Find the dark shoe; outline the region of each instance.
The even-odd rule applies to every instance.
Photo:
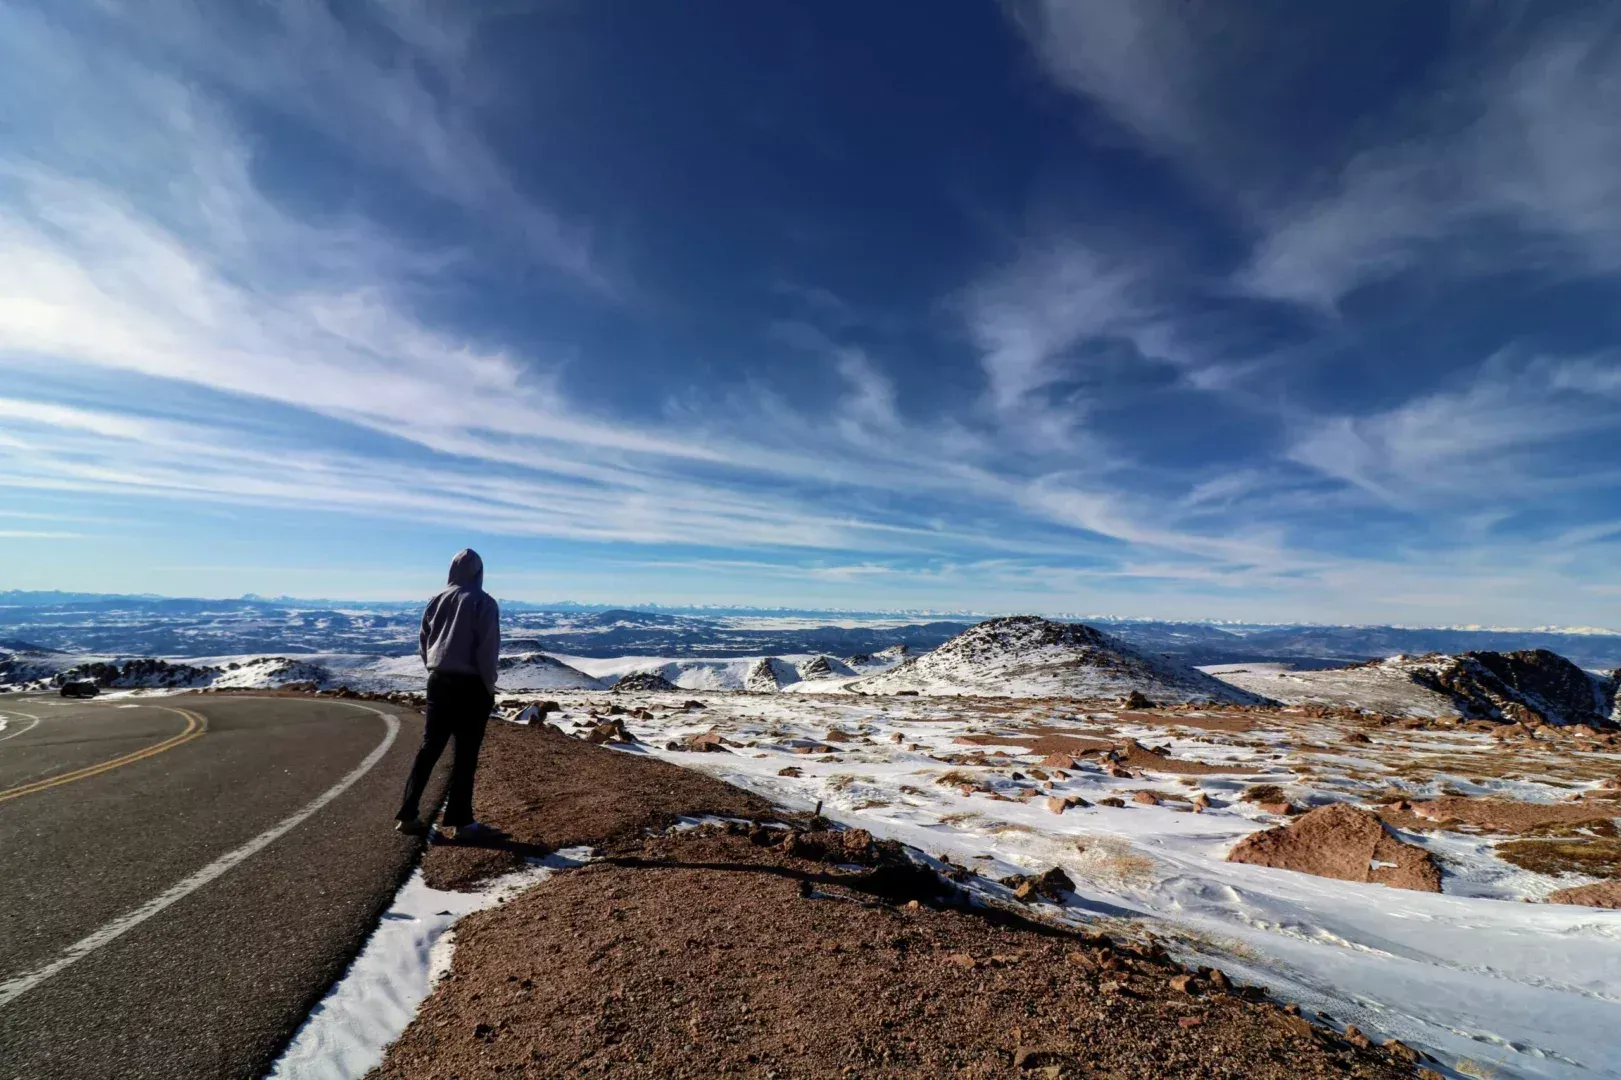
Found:
[[[395,830],[405,835],[416,837],[427,836],[432,830],[432,825],[417,818],[408,820],[400,820],[396,822]]]

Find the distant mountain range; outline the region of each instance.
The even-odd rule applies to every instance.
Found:
[[[258,654],[290,656],[333,652],[404,656],[415,652],[420,602],[348,602],[258,598],[212,599],[0,591],[0,651],[57,650],[89,657],[163,656],[181,659]],[[894,613],[815,612],[792,609],[625,609],[570,605],[553,609],[509,602],[503,605],[505,648],[510,653],[541,652],[600,658],[630,656],[678,658],[824,654],[839,658],[904,644],[916,653],[933,649],[983,617],[966,615],[921,619]],[[1086,620],[1141,652],[1170,657],[1188,665],[1277,662],[1308,669],[1408,654],[1547,649],[1591,670],[1621,668],[1621,634],[1597,631],[1524,630],[1295,625],[1271,626],[1115,619]]]

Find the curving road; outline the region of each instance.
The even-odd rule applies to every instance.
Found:
[[[306,698],[185,695],[120,701],[71,701],[45,696],[0,696],[0,1030],[0,1080],[261,1076],[307,1012],[346,965],[408,871],[421,845],[391,832],[393,809],[420,734],[420,717],[382,704]]]

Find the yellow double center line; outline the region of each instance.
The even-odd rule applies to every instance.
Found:
[[[103,773],[159,754],[201,736],[207,730],[207,718],[199,714],[188,710],[154,706],[165,711],[173,712],[186,719],[187,725],[184,731],[161,742],[104,762],[16,787],[0,791],[0,801],[5,801]]]

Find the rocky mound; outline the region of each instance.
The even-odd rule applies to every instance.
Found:
[[[1471,652],[1460,654],[1400,655],[1334,669],[1283,671],[1232,671],[1221,674],[1224,681],[1289,704],[1319,704],[1359,709],[1388,715],[1433,718],[1460,718],[1563,726],[1581,724],[1603,729],[1621,726],[1621,700],[1617,696],[1618,678],[1592,674],[1554,653],[1541,649],[1512,652]]]
[[[201,687],[211,685],[222,673],[222,668],[173,663],[155,657],[143,657],[121,661],[100,661],[80,664],[59,673],[51,681],[56,685],[78,681],[90,681],[103,688],[119,689]]]
[[[874,693],[918,692],[928,694],[966,693],[993,696],[1036,697],[1123,698],[1135,692],[1153,703],[1231,701],[1253,702],[1260,699],[1182,664],[1142,653],[1107,634],[1084,624],[1055,622],[1036,616],[1015,616],[990,620],[970,628],[929,653],[906,659],[891,670],[866,677],[852,684],[852,689]]]
[[[874,653],[859,653],[846,658],[843,663],[854,672],[864,674],[887,670],[902,662],[911,655],[911,650],[906,644],[902,643],[887,647]]]
[[[633,672],[622,677],[615,683],[612,689],[616,692],[672,692],[678,689],[673,683],[656,672]]]
[[[1508,652],[1468,652],[1455,657],[1420,657],[1412,675],[1415,682],[1449,696],[1463,717],[1537,724],[1607,726],[1616,723],[1616,684],[1614,678],[1596,677],[1546,648]]]
[[[855,676],[857,672],[838,659],[825,655],[819,655],[801,663],[796,670],[802,680]]]
[[[1334,804],[1312,810],[1287,825],[1251,834],[1234,846],[1227,861],[1290,870],[1334,879],[1382,884],[1389,887],[1431,892],[1441,892],[1441,872],[1427,851],[1396,839],[1388,832],[1376,814],[1344,804]]]
[[[533,652],[505,655],[499,658],[498,689],[505,691],[540,689],[580,689],[593,690],[606,688],[604,682],[543,653]]]
[[[764,657],[754,662],[749,668],[744,677],[743,689],[754,692],[775,692],[790,684],[801,681],[798,671],[791,665],[776,657]]]

